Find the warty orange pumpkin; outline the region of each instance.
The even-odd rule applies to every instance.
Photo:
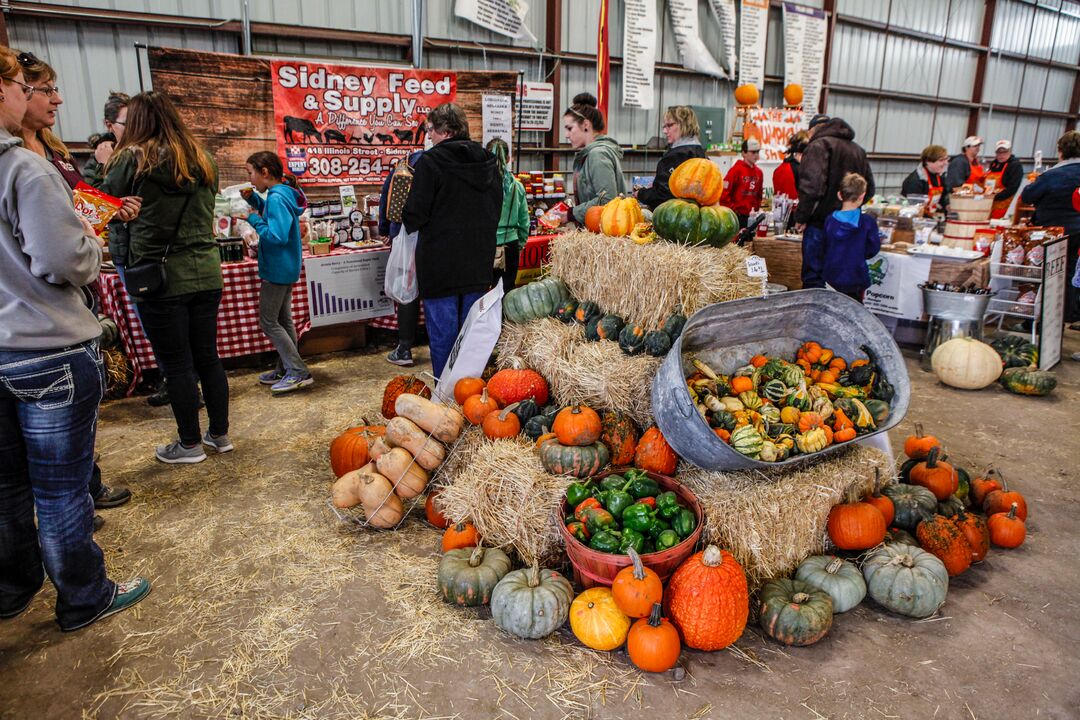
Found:
[[[749,612],[749,599],[747,581],[743,569],[731,554],[710,544],[706,549],[691,556],[675,572],[668,583],[666,604],[671,621],[679,630],[687,646],[708,651],[721,649],[734,643],[744,631]]]
[[[638,443],[635,453],[635,466],[640,469],[663,475],[672,475],[676,469],[678,458],[658,428],[654,426],[645,431]]]

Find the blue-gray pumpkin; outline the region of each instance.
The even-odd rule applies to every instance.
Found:
[[[557,571],[535,567],[511,571],[494,588],[491,598],[492,619],[499,628],[520,638],[537,639],[545,637],[556,631],[566,622],[574,593],[571,583]]]

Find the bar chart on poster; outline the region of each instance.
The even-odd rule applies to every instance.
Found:
[[[337,324],[386,316],[394,313],[394,304],[384,293],[385,268],[389,255],[389,249],[374,251],[306,258],[304,262],[312,327]]]

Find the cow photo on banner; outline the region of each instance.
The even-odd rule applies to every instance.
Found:
[[[295,60],[272,60],[271,65],[274,124],[278,153],[287,160],[288,169],[306,186],[335,186],[345,184],[378,184],[397,161],[424,146],[424,127],[427,113],[438,105],[456,100],[456,73],[402,68],[376,68]]]

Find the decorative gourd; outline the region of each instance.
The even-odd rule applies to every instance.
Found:
[[[435,505],[435,500],[438,495],[437,490],[433,490],[428,493],[425,503],[425,514],[427,522],[436,528],[444,530],[450,526],[450,522]]]
[[[392,446],[405,448],[416,458],[416,462],[426,470],[434,470],[445,460],[446,454],[445,447],[436,440],[428,438],[427,434],[409,419],[402,417],[396,417],[387,423],[386,434],[386,439]]]
[[[905,484],[891,484],[884,487],[882,491],[893,503],[895,511],[894,524],[899,527],[906,530],[915,530],[919,522],[928,519],[937,513],[937,499],[932,492],[921,486]]]
[[[569,291],[561,280],[549,276],[510,291],[503,299],[503,315],[506,320],[515,323],[525,323],[545,317],[556,315],[558,309],[570,299]]]
[[[866,585],[862,573],[855,565],[841,558],[831,555],[819,555],[807,558],[796,568],[795,579],[806,583],[827,593],[832,600],[834,613],[843,613],[857,606],[866,595]]]
[[[662,617],[662,605],[658,601],[653,607],[648,617],[642,617],[632,625],[627,638],[627,650],[631,660],[639,669],[649,672],[665,672],[673,668],[678,661],[681,651],[681,643],[678,631],[670,621]]]
[[[741,454],[752,458],[758,456],[762,450],[764,439],[758,431],[751,425],[744,425],[737,428],[731,433],[730,443],[731,447]]]
[[[621,569],[615,576],[611,587],[614,600],[622,612],[632,618],[645,618],[651,613],[654,605],[662,600],[663,592],[663,584],[655,571],[644,566],[638,553],[631,547],[627,550],[633,565]]]
[[[937,512],[938,515],[948,518],[955,518],[965,507],[964,503],[955,495],[951,495],[947,498],[939,502]]]
[[[1055,373],[1047,371],[1041,371],[1032,366],[1024,368],[1010,368],[1002,372],[1000,380],[1002,386],[1011,393],[1032,396],[1046,396],[1056,387],[1057,382]]]
[[[609,451],[603,443],[597,442],[588,446],[564,446],[553,437],[541,443],[539,450],[541,462],[547,472],[558,475],[570,475],[576,477],[587,477],[596,473],[609,463],[610,456]]]
[[[1022,544],[1026,536],[1026,527],[1024,521],[1017,516],[1017,506],[1014,504],[1008,513],[998,513],[991,516],[987,521],[990,540],[996,546],[1006,548],[1016,548]]]
[[[738,393],[738,399],[747,410],[759,410],[762,405],[762,398],[755,392],[751,390],[749,390]]]
[[[629,465],[633,463],[639,436],[639,432],[633,421],[628,416],[612,411],[604,413],[602,417],[600,441],[609,449],[612,464],[616,466]]]
[[[662,475],[674,475],[678,459],[675,453],[667,442],[659,428],[653,426],[646,430],[642,435],[636,447],[634,462],[635,466],[640,469]]]
[[[574,405],[565,408],[559,412],[555,418],[552,429],[561,444],[569,446],[590,446],[600,438],[602,425],[599,415],[586,405]]]
[[[681,311],[681,304],[664,322],[662,328],[670,337],[673,341],[679,337],[686,323],[687,317]]]
[[[490,395],[503,407],[527,399],[532,399],[539,405],[543,406],[548,402],[549,396],[548,383],[539,373],[531,369],[514,369],[508,368],[497,371],[488,381],[487,389]]]
[[[804,95],[803,89],[801,85],[793,83],[786,85],[783,92],[785,104],[789,106],[797,106],[802,104]]]
[[[441,539],[441,547],[443,552],[457,549],[474,547],[478,545],[480,540],[479,535],[474,525],[470,522],[465,522],[452,525],[447,527]]]
[[[494,398],[490,397],[486,386],[478,395],[474,395],[466,399],[463,405],[463,410],[465,418],[473,425],[480,425],[488,414],[499,409],[499,405]]]
[[[756,85],[747,83],[739,86],[734,90],[734,96],[736,103],[740,105],[749,106],[757,104],[760,96],[759,91]]]
[[[598,333],[598,325],[602,318],[599,314],[591,318],[585,325],[584,335],[585,339],[591,342],[596,342],[601,339]]]
[[[730,208],[718,205],[701,206],[691,201],[674,198],[659,205],[653,213],[653,226],[659,236],[670,241],[683,244],[694,245],[703,244],[720,249],[730,243],[739,230],[738,217]]]
[[[709,545],[702,551],[694,554],[680,565],[668,582],[666,604],[671,621],[679,630],[687,647],[708,651],[719,650],[732,644],[742,635],[749,613],[749,601],[747,581],[743,569],[731,554],[713,545]]]
[[[480,378],[465,377],[460,379],[455,383],[454,390],[454,395],[455,401],[459,406],[463,406],[466,399],[474,395],[480,394],[486,386],[486,381]]]
[[[1007,485],[1002,477],[1002,487],[986,493],[981,506],[985,515],[990,516],[997,513],[1006,512],[1014,503],[1017,507],[1017,517],[1026,522],[1028,515],[1026,500],[1021,493],[1009,490]]]
[[[530,398],[519,402],[513,407],[512,412],[516,416],[523,427],[530,419],[540,414],[540,408],[538,404]]]
[[[989,531],[986,520],[978,515],[961,510],[954,521],[956,525],[964,535],[972,551],[972,563],[980,562],[984,559],[989,549],[990,540]]]
[[[493,622],[501,629],[519,638],[538,639],[551,635],[566,622],[574,595],[572,584],[562,575],[553,569],[540,569],[536,564],[530,568],[511,571],[498,582],[492,591],[490,604]]]
[[[330,454],[331,468],[335,477],[339,477],[368,463],[370,458],[369,449],[369,442],[386,431],[384,426],[373,426],[365,424],[359,426],[348,428],[334,439],[330,445]]]
[[[574,314],[574,319],[578,324],[587,325],[589,321],[595,317],[601,317],[603,313],[600,309],[597,303],[589,301],[584,301],[579,303],[577,309]]]
[[[604,205],[595,205],[588,208],[584,220],[585,227],[590,231],[596,233],[601,233],[601,219],[604,209]]]
[[[782,381],[773,379],[765,382],[760,389],[760,395],[776,403],[780,402],[791,391],[788,387],[784,385]]]
[[[834,545],[843,550],[865,550],[883,542],[887,528],[884,516],[875,506],[857,499],[854,490],[849,490],[847,501],[831,508],[827,522],[827,532]]]
[[[964,534],[951,519],[938,515],[920,523],[916,530],[916,536],[922,548],[939,558],[945,566],[950,577],[958,575],[970,567],[972,560],[972,550]]]
[[[781,422],[789,424],[796,425],[801,415],[800,411],[796,408],[792,406],[786,406],[781,409]]]
[[[513,414],[516,404],[503,409],[489,412],[484,418],[481,425],[484,436],[491,440],[509,438],[519,435],[521,428],[520,420]]]
[[[674,197],[693,201],[702,206],[711,206],[719,202],[724,190],[724,181],[723,176],[718,165],[706,158],[691,158],[681,163],[671,174],[669,180],[669,187]]]
[[[657,235],[650,222],[639,222],[634,226],[629,235],[630,240],[635,244],[640,245],[646,245],[652,243],[657,239]]]
[[[631,197],[618,197],[605,204],[600,223],[603,234],[615,237],[628,236],[636,225],[644,220],[641,208],[637,200]]]
[[[444,600],[460,606],[477,606],[487,604],[496,585],[509,572],[512,565],[509,557],[501,549],[477,547],[454,549],[445,553],[439,564],[437,580],[440,593]]]
[[[800,414],[800,416],[797,427],[800,432],[805,433],[824,425],[824,420],[820,414],[812,411],[808,411]]]
[[[956,337],[937,347],[931,357],[931,365],[934,372],[943,384],[962,389],[982,389],[997,380],[1002,373],[1000,358],[995,350],[987,344],[969,337]]]
[[[418,395],[407,393],[402,393],[395,402],[395,410],[397,415],[411,420],[422,429],[430,433],[435,439],[447,443],[453,443],[460,436],[465,424],[465,419],[460,412],[451,407],[435,403]]]
[[[620,333],[625,326],[625,322],[620,316],[612,314],[608,314],[601,317],[596,326],[596,333],[599,339],[617,341]]]
[[[803,581],[783,578],[768,581],[760,591],[759,595],[761,603],[759,613],[760,625],[767,635],[787,645],[794,646],[812,645],[826,635],[832,624],[833,612],[833,603],[829,594]]]
[[[940,453],[938,449],[934,447],[930,452],[926,460],[920,462],[913,467],[909,474],[909,480],[911,484],[924,487],[931,491],[939,501],[944,500],[954,493],[958,487],[958,477],[953,467],[949,463],[938,460]]]
[[[662,357],[671,349],[672,343],[672,339],[667,333],[662,330],[651,330],[644,336],[643,345],[646,354],[655,357]]]
[[[809,454],[821,451],[828,446],[829,442],[824,427],[818,427],[807,432],[797,435],[795,439],[796,445],[800,452],[805,454]]]
[[[583,592],[574,599],[570,607],[569,619],[572,631],[583,644],[592,649],[606,651],[614,650],[622,646],[626,639],[630,626],[630,620],[618,607],[613,598],[612,591],[606,587],[594,587]]]
[[[380,457],[376,462],[377,471],[387,478],[393,487],[393,492],[403,499],[409,499],[419,496],[426,488],[430,477],[428,473],[415,462],[411,454],[403,448],[392,448],[390,452]]]
[[[1008,335],[994,340],[990,344],[999,355],[1005,369],[1016,367],[1025,368],[1038,364],[1038,347],[1023,337],[1015,335]]]
[[[554,317],[565,324],[572,324],[575,320],[575,315],[578,308],[578,301],[571,299],[561,305],[556,311]]]
[[[618,340],[620,349],[625,353],[629,355],[635,355],[641,353],[644,349],[644,344],[646,333],[644,329],[639,325],[633,325],[627,324],[620,332]]]
[[[740,395],[745,392],[754,392],[754,382],[752,378],[753,377],[736,375],[731,378],[730,383],[731,391],[736,394]]]
[[[889,403],[882,400],[869,398],[861,401],[872,417],[875,426],[880,425],[887,420],[890,414],[890,408]]]
[[[396,376],[389,381],[384,390],[381,408],[382,415],[389,420],[396,416],[395,408],[397,397],[404,393],[416,394],[424,398],[431,398],[431,389],[421,380],[414,376]]]
[[[971,482],[971,489],[970,493],[973,504],[976,508],[981,508],[986,496],[992,491],[1003,489],[1005,482],[1004,478],[998,470],[991,465],[985,470],[981,476],[974,478]]]
[[[940,450],[941,444],[937,438],[931,435],[923,435],[923,425],[919,422],[915,422],[915,434],[906,439],[904,445],[904,452],[910,459],[917,460],[922,460],[928,457],[931,450],[936,447]]]
[[[948,588],[948,574],[943,562],[933,555],[913,546],[898,544],[885,544],[869,553],[862,566],[868,594],[873,600],[892,612],[910,617],[923,618],[931,616],[944,604]]]
[[[914,547],[918,547],[918,541],[911,533],[906,530],[895,527],[891,527],[886,535],[886,542],[891,543],[896,543],[909,545]]]

